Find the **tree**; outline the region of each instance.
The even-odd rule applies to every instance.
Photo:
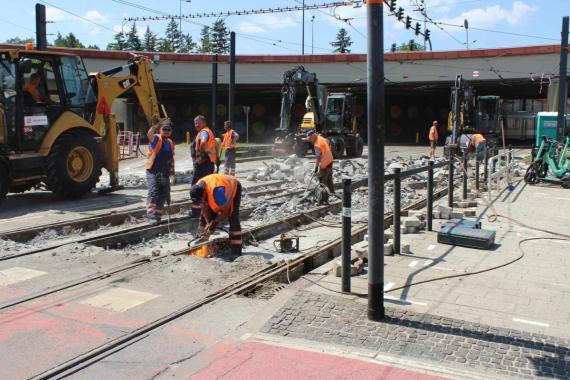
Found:
[[[400,44],[400,46],[396,48],[396,51],[424,51],[425,49],[423,46],[411,39],[408,43],[404,43]]]
[[[92,45],[90,45],[86,48],[89,49],[99,50],[101,49],[97,46],[99,45],[94,44]]]
[[[159,43],[158,37],[155,33],[151,31],[148,25],[147,26],[147,27],[143,37],[143,41],[142,45],[144,51],[155,52],[158,48],[158,41]]]
[[[125,33],[121,30],[121,31],[115,34],[114,39],[115,41],[107,45],[107,50],[124,50],[127,48],[127,44],[125,39],[126,37]]]
[[[25,45],[27,43],[32,43],[34,42],[34,38],[26,38],[14,37],[6,40],[4,43],[9,44]]]
[[[74,34],[70,32],[67,36],[63,37],[61,33],[59,32],[58,31],[56,39],[54,41],[54,46],[58,47],[79,48],[85,48],[85,47],[77,38]]]
[[[180,46],[178,50],[179,53],[190,53],[195,51],[197,47],[197,45],[193,40],[192,36],[190,34],[186,34],[181,36],[181,42]]]
[[[201,39],[200,46],[198,50],[201,53],[210,53],[211,51],[210,27],[205,25],[202,29],[201,32]]]
[[[349,48],[352,44],[353,43],[346,29],[342,28],[338,31],[338,32],[336,36],[336,41],[330,43],[331,46],[335,48],[333,51],[336,53],[350,53],[350,49]]]
[[[141,51],[142,49],[142,44],[139,36],[138,35],[138,31],[136,27],[136,23],[133,23],[132,27],[126,35],[126,50],[137,51]]]
[[[165,30],[165,35],[161,44],[161,51],[166,51],[173,52],[178,51],[181,45],[182,36],[180,32],[178,23],[172,18],[167,25],[166,32]]]
[[[230,48],[229,37],[229,32],[227,28],[223,19],[217,19],[212,26],[210,39],[211,43],[211,47],[210,52],[216,54],[221,54],[228,53]]]

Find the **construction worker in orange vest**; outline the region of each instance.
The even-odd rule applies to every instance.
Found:
[[[221,148],[225,150],[225,154],[224,173],[230,175],[235,176],[236,157],[237,145],[237,141],[239,138],[239,134],[232,129],[230,121],[224,121],[224,128],[225,132],[223,135],[223,139]]]
[[[486,139],[482,134],[476,133],[471,135],[468,135],[467,140],[467,147],[469,151],[474,151],[481,162],[482,160],[483,162],[486,149]]]
[[[193,175],[191,185],[195,184],[202,178],[213,173],[214,173],[215,165],[218,159],[217,149],[217,145],[214,134],[207,125],[206,119],[203,115],[199,115],[194,118],[194,124],[197,131],[197,134],[195,139],[191,146],[191,154],[193,161]],[[192,217],[199,217],[200,213],[200,206],[196,204],[192,204]]]
[[[437,144],[439,138],[438,129],[438,121],[433,121],[429,131],[429,135],[428,136],[430,144],[430,152],[429,157],[435,159],[435,152]]]
[[[31,106],[35,103],[42,103],[46,101],[46,99],[41,93],[39,88],[41,82],[41,78],[39,73],[32,73],[28,81],[24,86],[23,90],[26,94],[29,100],[26,100],[25,96],[25,102],[27,106]]]
[[[312,145],[313,143],[316,159],[314,172],[318,174],[318,178],[321,184],[327,187],[331,195],[335,195],[333,180],[333,162],[334,158],[327,139],[319,135],[314,130],[307,133],[307,139]]]
[[[147,212],[147,217],[151,223],[160,223],[165,202],[170,205],[170,177],[175,175],[174,166],[174,144],[170,137],[172,130],[169,119],[152,125],[147,133],[149,143],[147,152],[146,173],[148,192],[146,208]],[[155,133],[158,128],[159,134]]]
[[[198,183],[192,186],[190,193],[193,202],[200,205],[201,209],[201,213],[197,237],[199,238],[192,242],[197,243],[201,241],[207,241],[211,233],[215,231],[216,226],[225,219],[229,219],[229,231],[231,254],[232,260],[242,255],[242,243],[241,228],[239,216],[239,210],[241,198],[242,186],[235,177],[223,174],[212,174],[202,178]]]

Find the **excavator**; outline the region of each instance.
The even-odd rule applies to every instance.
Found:
[[[146,57],[134,56],[124,65],[100,72],[88,74],[81,57],[60,52],[26,49],[0,50],[0,203],[8,192],[16,193],[25,191],[43,184],[57,196],[64,199],[76,199],[90,192],[99,181],[103,167],[110,173],[109,187],[102,192],[118,190],[119,152],[115,115],[110,112],[113,101],[129,92],[134,92],[148,123],[158,122],[161,117],[152,71],[152,62]],[[163,108],[163,118],[167,117]]]
[[[311,144],[306,140],[306,135],[309,130],[314,130],[328,139],[330,143],[332,152],[335,158],[343,156],[345,152],[347,157],[361,157],[364,145],[362,137],[357,133],[357,119],[355,115],[355,96],[349,92],[328,93],[325,86],[319,84],[316,74],[306,71],[303,66],[298,66],[285,72],[283,76],[281,109],[280,116],[280,125],[276,132],[276,137],[272,152],[273,156],[277,157],[294,153],[300,157],[304,157],[311,148]],[[308,94],[305,105],[306,111],[298,128],[291,126],[291,110],[294,102],[297,89],[305,85]]]
[[[467,134],[481,133],[486,139],[489,156],[497,155],[500,139],[499,138],[503,133],[502,129],[501,100],[499,96],[490,95],[486,96],[477,96],[475,90],[472,86],[465,84],[462,75],[457,75],[454,85],[451,90],[450,103],[450,110],[448,120],[448,131],[450,134],[447,138],[445,147],[446,151],[456,154],[460,154],[465,140],[461,137]]]

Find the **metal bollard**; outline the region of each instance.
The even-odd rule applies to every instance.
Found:
[[[477,190],[480,190],[480,164],[479,157],[480,156],[476,155],[475,168],[475,185]]]
[[[463,200],[467,200],[467,195],[468,185],[467,187],[468,179],[468,161],[467,154],[465,154],[463,160]]]
[[[394,194],[393,217],[394,232],[393,235],[393,248],[395,254],[400,254],[400,233],[401,205],[401,168],[394,168]]]
[[[488,151],[489,150],[485,149],[484,164],[484,183],[487,183],[489,174],[489,168],[488,166],[489,162]]]
[[[342,292],[351,292],[351,178],[343,178],[343,197],[342,220],[342,249],[341,253],[342,271]]]
[[[449,158],[448,169],[448,205],[449,207],[453,207],[453,200],[454,178],[454,170],[453,157],[451,154]]]
[[[432,232],[433,212],[433,193],[434,185],[433,187],[434,175],[434,168],[433,170],[434,162],[429,160],[428,165],[428,173],[427,196],[427,230]]]

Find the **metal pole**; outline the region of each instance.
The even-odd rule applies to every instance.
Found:
[[[475,177],[476,182],[475,187],[476,185],[476,190],[480,190],[480,164],[479,155],[476,155],[475,168]]]
[[[562,17],[563,18],[560,61],[560,74],[559,90],[558,113],[558,118],[557,141],[562,142],[566,126],[566,122],[565,118],[566,110],[567,84],[567,67],[568,45],[569,23],[569,16]]]
[[[311,21],[311,53],[313,56],[314,52],[314,21],[315,17],[313,14]]]
[[[179,24],[179,32],[181,36],[182,34],[182,17],[181,19],[182,13],[182,0],[179,0],[179,17],[180,15]]]
[[[383,297],[384,275],[384,142],[384,109],[385,105],[384,98],[383,18],[383,0],[367,0],[367,33],[368,37],[367,50],[367,95],[368,133],[368,163],[369,179],[368,183],[369,199],[368,217],[369,261],[368,292],[368,318],[375,321],[382,320],[385,315]]]
[[[249,143],[249,111],[246,115],[246,143]]]
[[[394,189],[393,222],[393,249],[395,254],[401,254],[400,245],[400,238],[401,208],[401,168],[394,168],[393,172],[394,174]]]
[[[47,40],[46,13],[46,9],[45,5],[41,4],[36,4],[35,8],[36,22],[36,46],[37,50],[47,50]]]
[[[453,199],[454,177],[454,172],[453,155],[451,154],[449,155],[448,172],[448,205],[449,207],[453,207]]]
[[[235,50],[235,43],[236,45],[235,36],[235,32],[230,32],[230,72],[229,95],[229,108],[228,106],[229,114],[229,120],[232,126],[236,125],[235,124],[235,67],[236,63]]]
[[[304,49],[305,44],[304,43],[304,37],[305,19],[305,0],[303,0],[302,3],[302,42],[302,55],[304,55],[305,54]]]
[[[212,91],[211,102],[211,122],[210,127],[215,131],[216,123],[217,96],[218,74],[218,54],[214,54],[212,57],[212,86],[211,93]]]
[[[433,212],[433,198],[434,182],[433,184],[434,178],[434,161],[429,160],[428,165],[428,175],[427,198],[427,230],[432,232]]]
[[[486,147],[485,151],[484,160],[484,182],[486,183],[488,179],[489,173],[488,163],[489,159],[488,154],[488,150]]]
[[[467,200],[467,193],[468,185],[467,187],[468,179],[468,163],[467,154],[465,151],[463,162],[463,200]]]
[[[341,254],[342,258],[342,292],[351,292],[351,216],[351,178],[343,178],[343,197],[342,220],[342,250]]]

